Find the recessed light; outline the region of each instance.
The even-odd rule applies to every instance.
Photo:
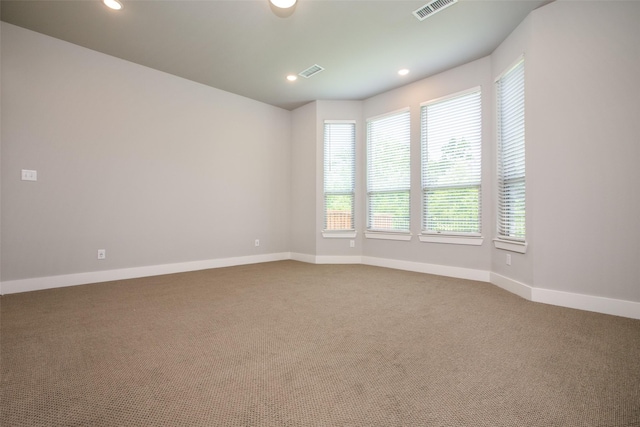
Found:
[[[287,75],[286,79],[291,82],[292,82],[297,80],[297,76],[295,75]]]
[[[402,76],[404,76],[408,74],[409,72],[409,70],[407,69],[402,69],[398,71],[398,74]]]
[[[270,1],[274,6],[285,9],[294,6],[297,0],[270,0]]]
[[[111,9],[116,10],[120,10],[123,8],[123,4],[118,1],[119,0],[102,0],[102,1],[105,5]]]

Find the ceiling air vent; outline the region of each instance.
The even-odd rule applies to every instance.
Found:
[[[324,70],[324,68],[316,64],[312,66],[299,73],[299,75],[305,78],[309,78],[314,75]]]
[[[418,20],[422,21],[436,13],[450,6],[459,0],[434,0],[413,12]]]

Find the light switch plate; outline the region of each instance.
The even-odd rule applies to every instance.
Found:
[[[24,168],[21,172],[21,179],[24,181],[37,181],[37,171],[35,170],[24,170]]]

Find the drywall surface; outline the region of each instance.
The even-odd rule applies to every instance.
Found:
[[[289,251],[291,176],[291,116],[290,112],[137,65],[2,22],[2,280],[9,280]],[[38,182],[20,181],[20,169],[38,170]],[[106,249],[106,260],[97,260],[97,249]],[[260,238],[260,247],[253,245]]]
[[[534,37],[527,72],[532,85],[528,86],[527,139],[528,196],[531,196],[532,235],[535,248],[534,287],[640,302],[640,133],[640,25],[640,2],[555,2],[537,10],[531,14]]]
[[[292,128],[291,181],[291,252],[309,255],[316,255],[316,210],[315,206],[316,200],[316,145],[317,123],[316,113],[317,109],[316,101],[295,109],[292,113]]]

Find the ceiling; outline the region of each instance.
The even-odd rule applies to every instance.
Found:
[[[2,0],[0,12],[3,21],[139,64],[233,93],[287,109],[293,109],[314,100],[360,100],[429,76],[490,54],[529,13],[550,0],[461,0],[421,22],[412,13],[428,1],[376,0],[299,0],[291,16],[283,17],[275,13],[267,0],[121,0],[125,7],[120,11],[111,11],[98,0],[28,0],[8,1]],[[326,69],[308,79],[301,77],[295,82],[286,81],[286,74],[297,74],[316,63]],[[396,72],[403,67],[411,70],[407,76],[399,76]]]

